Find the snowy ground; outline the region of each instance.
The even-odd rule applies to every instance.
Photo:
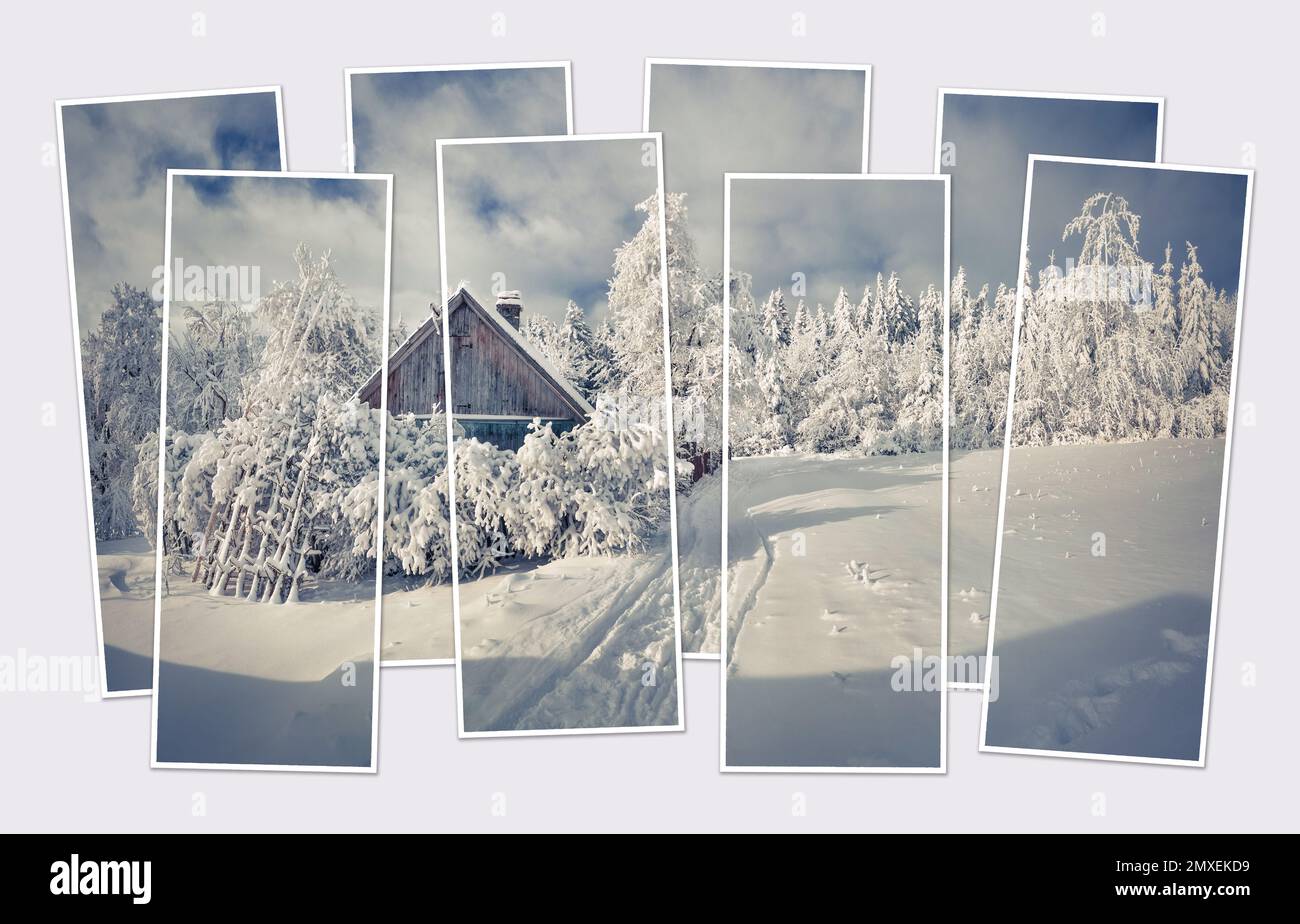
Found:
[[[930,453],[888,458],[784,456],[734,460],[730,465],[726,741],[728,767],[938,767],[940,757],[940,693],[932,692],[895,692],[891,685],[894,656],[938,658],[941,639],[941,520],[942,454]]]
[[[252,604],[232,596],[214,597],[183,575],[172,575],[162,609],[159,685],[156,704],[158,719],[157,760],[164,762],[229,763],[366,767],[370,763],[373,728],[374,638],[375,609],[372,583],[307,585],[297,605]]]
[[[677,499],[679,564],[681,593],[682,643],[683,652],[717,656],[720,647],[721,579],[721,535],[722,505],[720,473],[715,473],[694,484],[688,494],[679,494]]]
[[[462,699],[465,732],[677,726],[679,721],[671,558],[664,538],[644,553],[630,556],[569,558],[541,563],[520,560],[484,578],[460,582]]]
[[[1134,443],[1016,449],[1012,452],[995,634],[997,696],[988,709],[987,745],[1194,760],[1199,754],[1224,440],[1158,440]],[[1095,554],[1104,538],[1104,556]]]
[[[152,548],[143,535],[125,539],[97,542],[97,551],[106,675],[105,689],[110,692],[150,690],[153,684],[153,643],[155,556]]]
[[[1003,453],[1001,449],[951,452],[949,462],[949,657],[956,659],[949,680],[979,684],[982,680],[981,667],[987,648],[987,634],[992,576],[995,551]]]
[[[451,583],[431,584],[421,579],[407,579],[400,576],[389,576],[384,579],[383,608],[381,630],[381,665],[399,664],[406,661],[449,660],[454,658],[454,619]]]

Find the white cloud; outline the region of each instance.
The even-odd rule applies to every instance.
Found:
[[[279,123],[273,92],[73,105],[64,109],[64,138],[79,318],[83,332],[91,327],[110,300],[111,287],[121,281],[147,289],[154,269],[162,264],[167,168],[279,169]]]
[[[323,197],[312,181],[294,176],[235,178],[226,197],[215,203],[198,196],[190,178],[177,176],[173,194],[172,258],[190,266],[235,266],[259,268],[262,295],[270,292],[273,282],[297,278],[292,256],[299,241],[307,243],[317,255],[330,250],[336,273],[362,308],[382,310],[385,267],[386,184],[379,180],[343,178],[327,182],[353,185],[356,197]]]
[[[493,68],[352,75],[351,83],[357,170],[394,174],[394,210],[392,320],[404,317],[412,329],[425,319],[440,287],[437,212],[436,139],[561,134],[567,132],[567,105],[565,75],[562,67],[505,69]]]
[[[865,285],[874,284],[877,273],[898,272],[904,290],[914,298],[929,285],[944,287],[944,201],[942,184],[936,181],[871,179],[855,180],[782,179],[778,180],[738,180],[733,183],[731,241],[733,270],[752,274],[755,297],[761,299],[773,288],[784,288],[791,310],[796,300],[789,298],[791,274],[803,273],[808,281],[807,307],[821,303],[829,309],[841,285],[857,302]]]
[[[631,237],[646,217],[634,207],[658,190],[656,165],[645,162],[645,138],[446,145],[443,149],[446,248],[449,280],[469,279],[476,295],[488,296],[497,273],[504,275],[504,288],[521,290],[526,310],[561,320],[568,299],[573,296],[590,315],[597,318],[607,309],[605,286],[611,274],[614,250]]]
[[[865,70],[653,64],[651,78],[650,129],[664,132],[666,190],[686,193],[691,231],[702,266],[720,274],[722,259],[723,177],[724,172],[820,172],[857,173],[861,171],[866,82]]]

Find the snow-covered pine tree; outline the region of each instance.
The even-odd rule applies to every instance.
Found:
[[[846,343],[859,334],[862,328],[858,320],[858,313],[845,288],[841,285],[831,308],[829,320],[831,334],[837,347],[842,343]]]
[[[557,352],[563,363],[559,368],[569,382],[589,400],[594,401],[596,393],[594,378],[596,363],[593,332],[582,309],[573,301],[569,300],[563,321],[559,328]]]
[[[889,345],[903,344],[915,333],[917,325],[916,309],[909,297],[902,292],[901,283],[896,272],[890,272],[881,297],[877,300],[875,311]]]
[[[932,285],[920,296],[917,317],[917,333],[896,351],[898,405],[895,424],[896,434],[895,441],[901,451],[934,451],[942,448],[943,386],[943,294]]]
[[[1186,258],[1181,268],[1178,285],[1178,312],[1181,319],[1178,348],[1186,376],[1187,386],[1194,393],[1207,394],[1212,388],[1218,375],[1220,362],[1219,339],[1211,289],[1205,281],[1195,246],[1188,242]]]
[[[791,336],[801,333],[807,333],[811,327],[811,317],[808,311],[804,300],[800,299],[797,304],[794,314],[791,321]]]
[[[161,306],[145,291],[123,283],[113,286],[110,305],[102,313],[97,328],[82,339],[83,377],[92,508],[97,539],[116,539],[139,532],[132,501],[132,483],[141,444],[152,434],[156,446],[159,415]]]
[[[790,319],[782,290],[778,288],[770,293],[762,308],[761,314],[762,330],[765,340],[771,344],[773,350],[783,348],[790,343]]]
[[[1172,245],[1167,242],[1164,254],[1164,260],[1158,272],[1153,276],[1153,326],[1161,336],[1172,342],[1177,340],[1179,324],[1175,294],[1175,282],[1173,274]]]

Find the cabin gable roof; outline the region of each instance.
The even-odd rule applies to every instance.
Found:
[[[594,413],[592,406],[572,384],[556,370],[540,351],[495,310],[486,308],[462,288],[451,297],[445,306],[445,316],[449,318],[463,306],[482,319],[547,382],[578,417],[589,419]],[[388,369],[390,373],[415,351],[431,336],[442,333],[442,313],[435,310],[388,358]],[[380,388],[384,368],[381,364],[357,393],[357,397],[375,406],[379,406]]]

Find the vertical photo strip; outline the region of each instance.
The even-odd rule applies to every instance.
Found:
[[[384,505],[385,555],[379,574],[384,588],[382,666],[453,665],[454,640],[446,452],[442,444],[441,309],[446,300],[442,295],[437,220],[436,139],[572,134],[573,126],[570,62],[508,64],[354,68],[344,71],[348,144],[348,170],[393,175],[394,221],[390,332],[386,350],[390,360],[387,384],[387,494]],[[363,397],[375,406],[383,386],[377,372],[363,386]]]
[[[58,101],[56,115],[85,482],[87,525],[101,693],[105,698],[149,694],[152,684],[155,551],[151,544],[160,392],[166,182],[168,168],[283,170],[287,167],[280,88],[252,88]]]
[[[674,481],[668,370],[667,281],[684,255],[663,195],[661,136],[641,134],[438,141],[440,244],[445,304],[440,373],[445,379],[444,451],[449,454],[460,735],[466,737],[682,730],[683,725],[674,528]]]
[[[725,172],[818,173],[859,174],[867,170],[871,88],[871,66],[857,65],[649,58],[645,62],[643,130],[661,132],[665,140],[665,197],[673,259],[669,272],[670,357],[678,499],[677,539],[681,579],[682,638],[686,657],[716,659],[721,646],[721,513],[723,302],[723,188]]]
[[[941,773],[945,771],[946,470],[949,177],[934,175],[785,175],[728,173],[725,188],[725,321],[723,507],[721,762],[722,771],[854,773]]]
[[[161,450],[155,472],[157,549],[152,767],[374,772],[376,768],[380,605],[381,517],[385,444],[382,393],[372,403],[359,393],[386,360],[392,189],[389,175],[276,173],[237,171],[168,171]]]
[[[1028,167],[1011,374],[1011,406],[1004,437],[1001,494],[980,750],[1203,767],[1204,763],[1253,177],[1253,171],[1034,155]]]
[[[1160,161],[1164,103],[1161,98],[942,88],[938,95],[934,170],[952,178],[951,345],[950,600],[949,647],[951,688],[962,690],[981,690],[989,620],[998,505],[997,489],[1007,408],[1026,162],[1031,153],[1151,162]]]

